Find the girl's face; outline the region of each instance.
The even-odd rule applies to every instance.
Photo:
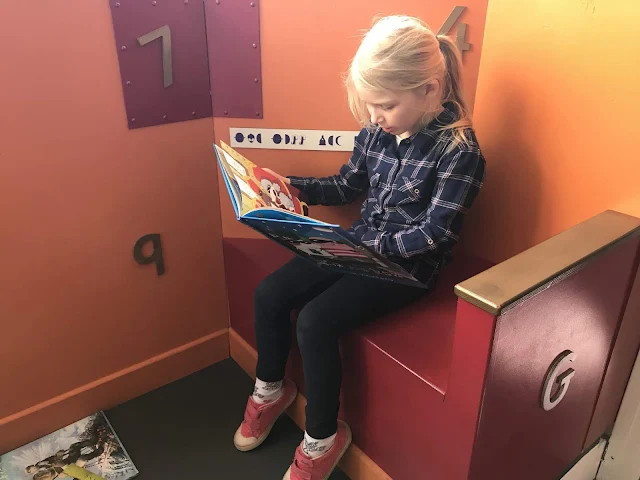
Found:
[[[435,84],[429,84],[414,90],[402,91],[392,91],[388,90],[382,91],[358,90],[359,97],[366,103],[371,123],[379,125],[388,133],[405,138],[415,134],[422,126],[422,122],[425,112],[438,113],[440,105],[436,106],[438,95],[437,81]]]

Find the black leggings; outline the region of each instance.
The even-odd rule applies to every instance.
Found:
[[[426,294],[428,290],[355,275],[342,275],[328,272],[301,258],[297,257],[265,278],[255,291],[255,324],[258,353],[256,376],[267,383],[284,379],[286,363],[292,342],[290,316],[292,310],[306,303],[297,320],[297,338],[303,362],[306,399],[306,430],[311,437],[319,439],[327,438],[336,432],[342,374],[342,369],[338,338],[349,330],[408,304]]]

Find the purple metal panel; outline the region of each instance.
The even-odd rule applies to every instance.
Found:
[[[575,458],[582,452],[608,361],[615,344],[615,337],[627,297],[629,281],[640,242],[637,236],[616,243],[599,256],[578,268],[570,275],[503,313],[497,323],[472,461],[470,480],[535,480],[559,478]],[[544,381],[554,360],[565,350],[573,351],[577,356],[571,367],[576,372],[566,387],[566,394],[555,408],[545,412],[540,403]],[[617,393],[619,402],[623,392],[619,389]],[[559,376],[553,379],[557,386]]]
[[[215,117],[255,118],[263,118],[262,102],[259,0],[205,0],[205,4],[213,110]]]
[[[129,128],[137,128],[212,116],[204,11],[202,2],[198,0],[109,0],[111,9]]]

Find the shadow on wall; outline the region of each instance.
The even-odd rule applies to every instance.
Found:
[[[539,105],[545,100],[542,92],[536,100],[525,99],[515,76],[495,79],[491,87],[493,100],[490,112],[483,112],[482,129],[476,126],[479,142],[487,163],[484,186],[467,216],[459,247],[468,253],[496,262],[500,262],[534,245],[537,230],[544,220],[544,213],[541,208],[542,194],[540,163],[533,146],[536,141],[536,131],[530,131],[524,128],[523,118],[535,116],[536,112],[529,111],[532,103]]]

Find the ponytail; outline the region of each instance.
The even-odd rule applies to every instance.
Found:
[[[461,72],[462,68],[461,57],[457,46],[450,37],[443,35],[438,35],[437,38],[445,63],[444,83],[442,94],[442,103],[449,102],[454,104],[456,112],[456,122],[445,126],[440,130],[452,130],[452,133],[454,141],[452,147],[460,143],[467,143],[468,140],[464,130],[471,127],[471,121],[468,109],[463,96],[461,77]]]

